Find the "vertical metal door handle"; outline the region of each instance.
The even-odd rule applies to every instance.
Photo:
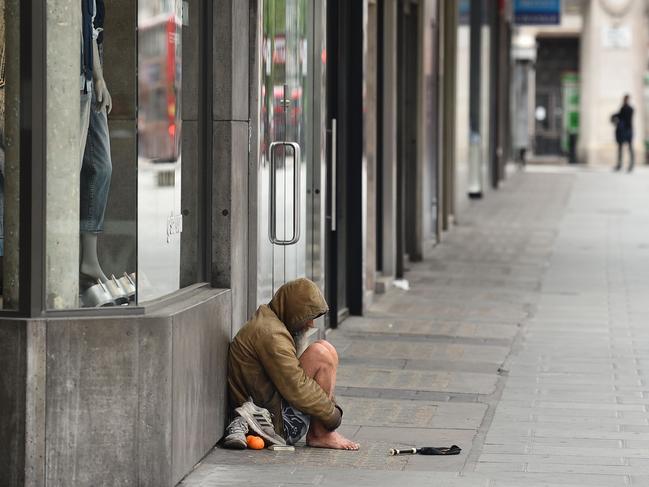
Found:
[[[269,148],[270,156],[270,187],[269,238],[272,243],[276,245],[292,245],[298,242],[300,238],[301,202],[300,194],[300,181],[301,183],[300,171],[301,153],[299,144],[292,142],[281,142],[272,142]],[[277,209],[276,198],[276,166],[277,150],[281,146],[284,150],[284,156],[286,160],[286,151],[292,151],[294,159],[293,218],[293,234],[292,238],[288,240],[284,240],[277,237],[276,220],[276,213]],[[286,163],[284,167],[286,171]]]
[[[334,117],[331,122],[332,125],[331,130],[331,159],[332,163],[331,188],[331,230],[336,232],[337,224],[337,121]]]
[[[291,245],[297,243],[300,238],[301,203],[301,191],[300,193],[301,185],[301,172],[300,168],[301,162],[301,152],[299,144],[292,142],[287,144],[293,148],[294,154],[294,191],[293,214],[294,226],[293,224],[294,234],[293,239],[287,242],[286,245]]]

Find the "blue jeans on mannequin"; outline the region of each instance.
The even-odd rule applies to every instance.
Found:
[[[95,110],[96,100],[93,92],[88,125],[87,138],[83,155],[80,179],[81,183],[80,192],[80,231],[88,233],[99,233],[103,231],[104,219],[112,173],[112,163],[110,149],[110,142],[106,110],[104,109],[99,112]]]

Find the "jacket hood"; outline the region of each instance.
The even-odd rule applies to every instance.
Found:
[[[317,285],[308,279],[301,278],[282,285],[277,291],[269,304],[270,308],[285,325],[290,332],[295,332],[300,331],[304,323],[323,315],[328,311],[328,306],[320,290]]]

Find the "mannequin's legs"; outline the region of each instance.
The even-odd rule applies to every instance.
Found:
[[[96,112],[93,108],[90,112],[87,133],[87,140],[82,159],[80,197],[80,233],[81,251],[80,272],[85,283],[89,285],[100,279],[105,282],[107,278],[100,265],[97,252],[97,242],[98,234],[102,231],[110,184],[112,169],[110,153],[110,143],[106,111]],[[93,93],[93,107],[95,98]]]
[[[101,233],[103,229],[112,173],[112,165],[110,147],[110,138],[106,111],[97,112],[93,109],[90,114],[87,135],[87,141],[82,158],[80,196],[80,232]]]
[[[101,279],[104,283],[108,280],[99,263],[97,251],[97,239],[98,235],[95,233],[82,232],[80,235],[81,249],[81,255],[80,272],[89,277],[96,282],[96,279]]]

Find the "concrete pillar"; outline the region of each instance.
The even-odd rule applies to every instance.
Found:
[[[212,12],[214,24],[213,43],[214,56],[213,71],[212,118],[213,132],[212,136],[213,154],[211,203],[212,211],[211,282],[213,286],[232,289],[233,309],[231,335],[235,335],[239,328],[248,320],[248,264],[249,230],[248,221],[249,215],[248,184],[249,168],[246,162],[257,151],[251,151],[250,125],[249,120],[257,120],[257,114],[250,111],[250,59],[240,54],[249,52],[251,14],[257,15],[259,2],[243,0],[219,0],[214,3]],[[258,78],[254,77],[252,82],[257,84]],[[257,192],[250,189],[252,195]]]
[[[410,262],[422,261],[423,257],[423,233],[425,208],[424,207],[424,187],[427,183],[426,177],[428,173],[426,148],[426,144],[430,142],[429,127],[427,119],[427,112],[430,94],[427,90],[426,67],[426,57],[430,55],[432,40],[428,35],[431,19],[429,15],[430,2],[420,2],[417,6],[412,8],[412,15],[416,15],[417,26],[416,40],[418,48],[416,52],[416,70],[412,71],[416,78],[416,109],[415,113],[416,129],[416,139],[414,164],[406,173],[406,187],[412,188],[412,194],[405,196],[411,203],[406,206],[411,208],[407,215],[406,248]]]
[[[480,198],[482,194],[482,163],[483,149],[481,133],[482,121],[481,117],[482,99],[482,35],[482,0],[475,0],[471,2],[470,17],[470,63],[469,74],[470,78],[469,105],[469,171],[468,194],[470,198]]]
[[[382,129],[383,135],[382,145],[383,159],[383,258],[382,268],[384,277],[395,276],[396,270],[396,225],[397,177],[397,21],[397,0],[385,0],[384,4],[383,75],[383,125]]]
[[[636,153],[636,162],[642,161],[644,153],[643,143],[644,135],[643,83],[647,60],[647,23],[645,9],[645,2],[633,0],[618,1],[602,0],[591,0],[584,10],[584,20],[581,41],[581,82],[580,129],[578,146],[580,160],[593,165],[614,165],[616,158],[616,147],[613,126],[610,121],[611,115],[619,110],[624,93],[630,94],[631,104],[634,108],[634,146]]]
[[[456,160],[457,92],[457,58],[458,22],[458,9],[457,2],[441,2],[441,16],[442,20],[441,27],[443,33],[441,37],[443,45],[440,51],[441,78],[440,83],[440,100],[442,105],[441,132],[440,138],[441,142],[441,161],[439,165],[439,191],[441,204],[439,208],[439,215],[442,221],[441,230],[448,230],[450,225],[450,217],[455,214],[455,182]]]
[[[437,236],[437,206],[439,206],[439,194],[437,190],[437,148],[439,144],[439,133],[438,72],[439,67],[438,44],[438,2],[434,0],[424,2],[419,4],[419,32],[420,36],[419,65],[419,94],[421,101],[418,105],[418,145],[417,149],[418,167],[418,172],[420,176],[418,205],[420,209],[418,225],[418,256],[423,259],[424,253],[424,245]]]
[[[59,0],[55,2],[48,2],[46,18],[47,26],[47,52],[46,167],[46,274],[46,307],[53,309],[74,308],[78,306],[79,238],[80,131],[80,85],[79,81],[80,65],[80,42],[81,20],[80,3],[76,0]]]
[[[375,287],[376,269],[376,238],[371,237],[376,233],[377,221],[376,203],[377,199],[376,193],[377,181],[376,173],[377,167],[377,126],[376,121],[378,96],[377,95],[377,69],[378,65],[377,48],[378,7],[376,1],[369,0],[367,10],[366,58],[366,72],[365,77],[367,102],[366,107],[365,147],[366,165],[366,193],[365,197],[366,207],[366,224],[368,237],[365,243],[365,285],[364,308],[371,303]]]

